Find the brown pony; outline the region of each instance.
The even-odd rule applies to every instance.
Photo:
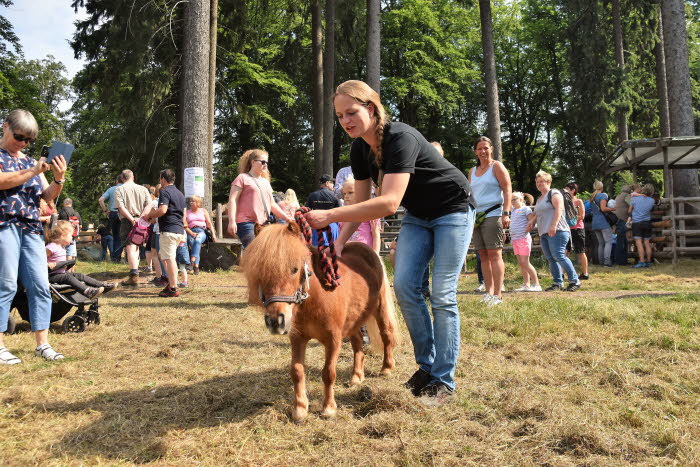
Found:
[[[308,247],[301,238],[298,223],[276,224],[263,228],[247,248],[243,256],[242,265],[248,284],[249,302],[264,307],[266,325],[272,334],[289,334],[292,350],[291,375],[295,392],[292,414],[294,422],[301,422],[308,415],[308,399],[306,394],[304,365],[306,346],[310,339],[316,339],[325,347],[325,362],[322,373],[324,392],[322,416],[333,417],[337,410],[333,387],[336,376],[336,365],[343,337],[350,337],[354,355],[354,366],[350,385],[360,384],[364,378],[364,356],[361,326],[367,323],[373,349],[383,344],[384,358],[380,374],[387,375],[394,367],[393,349],[399,336],[389,284],[381,260],[372,249],[363,243],[353,242],[346,244],[338,264],[341,285],[330,291],[318,279],[321,275],[317,251]]]

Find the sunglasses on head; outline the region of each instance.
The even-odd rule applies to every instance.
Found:
[[[260,162],[263,165],[268,165],[268,161],[266,160],[258,159],[254,161]]]
[[[13,133],[13,136],[17,141],[22,142],[26,142],[29,144],[33,143],[35,140],[35,138],[33,138],[21,135],[22,134]]]

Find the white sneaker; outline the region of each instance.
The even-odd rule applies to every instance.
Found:
[[[502,299],[497,296],[491,296],[491,300],[486,304],[490,307],[499,305],[503,303],[503,299]]]
[[[527,292],[531,291],[531,287],[524,284],[522,286],[514,290],[514,292]]]
[[[487,293],[482,296],[482,297],[479,301],[479,302],[488,304],[493,296],[488,293]]]
[[[481,283],[476,289],[473,290],[476,292],[485,292],[485,284]]]
[[[506,292],[506,289],[504,284],[502,284],[501,292]]]
[[[540,285],[531,285],[528,290],[530,292],[542,292],[542,289]]]

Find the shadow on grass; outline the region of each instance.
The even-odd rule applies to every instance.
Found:
[[[269,407],[276,406],[287,415],[290,383],[287,372],[275,370],[243,372],[223,377],[218,377],[189,385],[168,385],[149,388],[102,393],[90,399],[72,403],[42,403],[33,408],[61,418],[65,414],[83,413],[87,415],[99,412],[99,417],[90,423],[84,424],[78,429],[63,436],[61,442],[53,445],[54,452],[61,456],[95,456],[141,463],[153,461],[166,456],[167,448],[162,438],[171,430],[182,432],[193,429],[213,427],[243,421],[252,417]]]

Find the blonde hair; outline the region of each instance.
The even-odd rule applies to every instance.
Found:
[[[201,197],[197,195],[194,195],[190,197],[190,201],[194,201],[198,209],[201,208],[202,208],[203,201]]]
[[[593,184],[593,187],[595,191],[602,191],[604,187],[603,183],[599,180],[595,180]]]
[[[536,173],[535,179],[540,178],[544,180],[546,182],[551,183],[552,181],[552,176],[548,173],[542,170],[541,170]]]
[[[524,195],[522,192],[516,191],[517,192],[513,192],[512,195],[513,198],[516,198],[524,202]]]
[[[259,157],[264,156],[269,156],[268,152],[262,149],[252,149],[245,151],[239,160],[238,167],[238,173],[243,174],[249,172],[251,169],[253,160]],[[268,171],[263,171],[261,175],[268,180],[270,179],[269,169]]]
[[[294,190],[290,188],[285,191],[284,201],[290,205],[297,207],[300,207],[297,196]]]
[[[647,196],[651,197],[654,193],[655,192],[655,188],[653,184],[649,183],[644,185],[641,189],[640,193]]]
[[[382,146],[384,133],[384,128],[387,122],[387,114],[381,102],[379,94],[367,84],[358,80],[349,80],[339,85],[336,89],[333,99],[340,94],[345,95],[354,99],[359,103],[366,107],[372,104],[374,108],[376,147],[371,148],[375,155],[376,163],[379,169],[378,187],[381,189],[382,181],[384,172],[382,168],[383,158],[383,150]]]
[[[341,188],[341,193],[344,188],[345,190],[346,185],[350,185],[351,183],[354,187],[355,181],[356,180],[352,177],[348,177],[344,182]]]
[[[56,222],[54,227],[47,232],[46,237],[49,242],[54,242],[67,233],[73,233],[75,229],[73,225],[70,221],[60,220]]]

